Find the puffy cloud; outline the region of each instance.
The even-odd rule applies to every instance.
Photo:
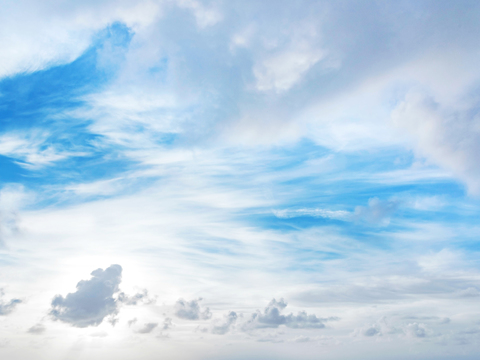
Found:
[[[55,320],[59,320],[70,324],[76,327],[98,326],[106,316],[118,314],[118,301],[112,296],[119,291],[119,285],[121,281],[122,266],[114,264],[104,270],[99,268],[91,273],[92,277],[90,280],[81,280],[77,285],[77,291],[69,294],[65,297],[58,295],[53,299],[50,314]]]
[[[0,300],[0,316],[8,315],[9,314],[14,310],[16,306],[22,302],[22,300],[18,299],[11,299],[10,301],[6,302]],[[4,296],[4,292],[3,289],[0,289],[0,298]]]
[[[392,114],[392,119],[397,126],[406,130],[414,139],[416,153],[449,170],[465,182],[470,192],[475,195],[480,195],[480,163],[477,158],[480,153],[480,119],[477,102],[464,104],[459,108],[443,105],[424,93],[412,92],[407,94],[404,100],[398,104]]]
[[[413,337],[422,338],[429,336],[429,332],[425,325],[420,323],[421,324],[414,322],[416,323],[411,323],[406,325],[405,328],[405,333],[409,336]]]
[[[175,305],[175,315],[181,319],[192,320],[205,320],[210,319],[212,315],[208,307],[206,309],[202,310],[199,302],[203,299],[200,298],[199,299],[188,301],[181,299],[178,300]]]
[[[403,319],[388,319],[384,316],[375,323],[367,325],[360,329],[355,330],[355,334],[368,337],[381,336],[397,336],[413,338],[425,338],[434,335],[434,332],[423,323],[413,322],[404,323]],[[433,320],[438,322],[439,318],[435,317],[425,317],[422,319],[429,321]],[[445,319],[440,322],[440,324],[444,324]]]
[[[223,335],[230,331],[231,326],[233,326],[237,320],[238,317],[235,311],[230,311],[225,317],[224,321],[220,323],[219,322],[215,322],[212,326],[211,331],[213,334]]]
[[[264,310],[263,313],[259,311],[253,314],[249,320],[243,325],[243,329],[247,330],[259,328],[276,328],[282,325],[290,328],[303,329],[307,328],[316,329],[324,328],[325,326],[324,321],[337,320],[337,318],[319,318],[313,314],[308,315],[305,311],[300,311],[296,316],[292,313],[284,316],[281,312],[286,308],[287,304],[282,298],[280,301],[273,299]]]

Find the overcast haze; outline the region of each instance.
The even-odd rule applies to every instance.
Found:
[[[240,360],[478,359],[480,348],[480,1],[292,1],[100,0],[94,1],[0,0],[0,358],[7,360],[103,360],[107,359]]]

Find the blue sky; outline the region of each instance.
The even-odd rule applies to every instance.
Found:
[[[0,354],[7,359],[157,359],[261,359],[475,359],[478,353],[480,280],[479,245],[480,185],[479,54],[478,49],[480,5],[474,1],[231,1],[166,0],[162,1],[22,1],[6,1],[0,16],[0,326]]]

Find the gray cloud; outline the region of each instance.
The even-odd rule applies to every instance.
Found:
[[[223,335],[230,331],[230,328],[234,325],[237,320],[238,317],[235,311],[230,311],[225,317],[224,321],[221,323],[215,323],[212,325],[211,332],[218,335]]]
[[[28,333],[33,334],[41,334],[45,332],[45,330],[46,330],[44,325],[40,323],[38,323],[27,330]]]
[[[370,327],[367,327],[369,328],[363,330],[363,332],[362,332],[364,336],[371,337],[376,335],[379,334],[379,329],[378,329],[374,326]]]
[[[178,300],[175,305],[175,315],[181,319],[192,320],[205,320],[210,319],[212,315],[209,308],[202,310],[199,303],[202,299],[200,297],[199,299],[188,301],[181,299]]]
[[[158,323],[145,323],[143,327],[136,331],[138,333],[142,334],[146,334],[152,332],[158,325]]]
[[[168,318],[165,318],[162,326],[162,330],[166,330],[170,329],[173,325],[172,319],[167,317]]]
[[[273,299],[264,310],[263,313],[259,311],[251,315],[251,319],[244,323],[243,330],[249,330],[259,328],[276,328],[282,325],[290,328],[303,329],[307,328],[316,329],[325,328],[324,321],[339,320],[333,317],[329,318],[319,318],[313,314],[309,315],[304,311],[300,311],[296,316],[292,313],[285,315],[280,313],[286,308],[287,304],[282,298],[279,302]]]
[[[52,302],[52,309],[49,314],[56,320],[59,320],[70,324],[76,327],[98,326],[106,316],[118,314],[118,301],[112,296],[119,291],[118,287],[121,281],[122,266],[118,265],[112,265],[106,269],[97,269],[91,273],[92,277],[90,280],[83,280],[78,283],[76,292],[67,294],[65,298],[60,295],[55,296]]]
[[[11,299],[11,300],[7,302],[2,302],[4,301],[0,300],[0,316],[8,315],[9,314],[14,310],[16,306],[22,302],[22,300],[18,299]],[[0,289],[0,298],[3,297],[4,293],[3,289]]]

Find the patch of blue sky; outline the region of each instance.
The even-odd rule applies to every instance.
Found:
[[[55,183],[57,185],[74,181],[79,182],[91,181],[101,178],[114,176],[131,168],[133,161],[127,159],[110,147],[97,145],[102,142],[102,137],[91,133],[88,128],[92,119],[79,119],[71,116],[68,112],[85,105],[81,97],[101,91],[115,75],[116,68],[121,62],[122,53],[127,49],[133,35],[127,27],[119,23],[115,23],[97,34],[91,47],[82,55],[71,63],[52,67],[32,73],[25,73],[0,80],[0,135],[12,135],[22,137],[28,145],[34,140],[38,141],[37,151],[41,152],[53,146],[56,152],[68,154],[40,168],[28,168],[26,160],[11,154],[1,157],[2,169],[0,179],[3,183],[12,182],[19,182],[32,187]],[[101,54],[105,47],[111,55],[113,47],[114,56],[107,59]]]
[[[0,184],[5,183],[14,183],[18,182],[19,183],[25,181],[26,177],[29,172],[24,168],[19,165],[15,160],[10,158],[6,156],[0,155]]]
[[[112,71],[112,65],[119,62],[109,62],[107,67],[99,64],[102,48],[106,46],[115,46],[125,50],[129,43],[132,35],[128,28],[120,24],[114,24],[99,34],[90,48],[82,55],[72,62],[64,65],[53,66],[45,70],[29,73],[23,73],[15,76],[2,79],[0,85],[1,100],[0,105],[0,130],[4,131],[13,129],[30,128],[36,126],[54,126],[58,120],[57,116],[64,111],[84,104],[81,99],[82,95],[98,91],[115,75]]]
[[[283,231],[288,231],[306,229],[321,226],[330,226],[334,225],[338,226],[342,226],[346,223],[343,221],[324,217],[303,215],[289,218],[280,218],[273,214],[261,214],[257,213],[255,214],[246,214],[243,216],[239,216],[240,219],[245,219],[250,224],[261,228],[265,228]]]

